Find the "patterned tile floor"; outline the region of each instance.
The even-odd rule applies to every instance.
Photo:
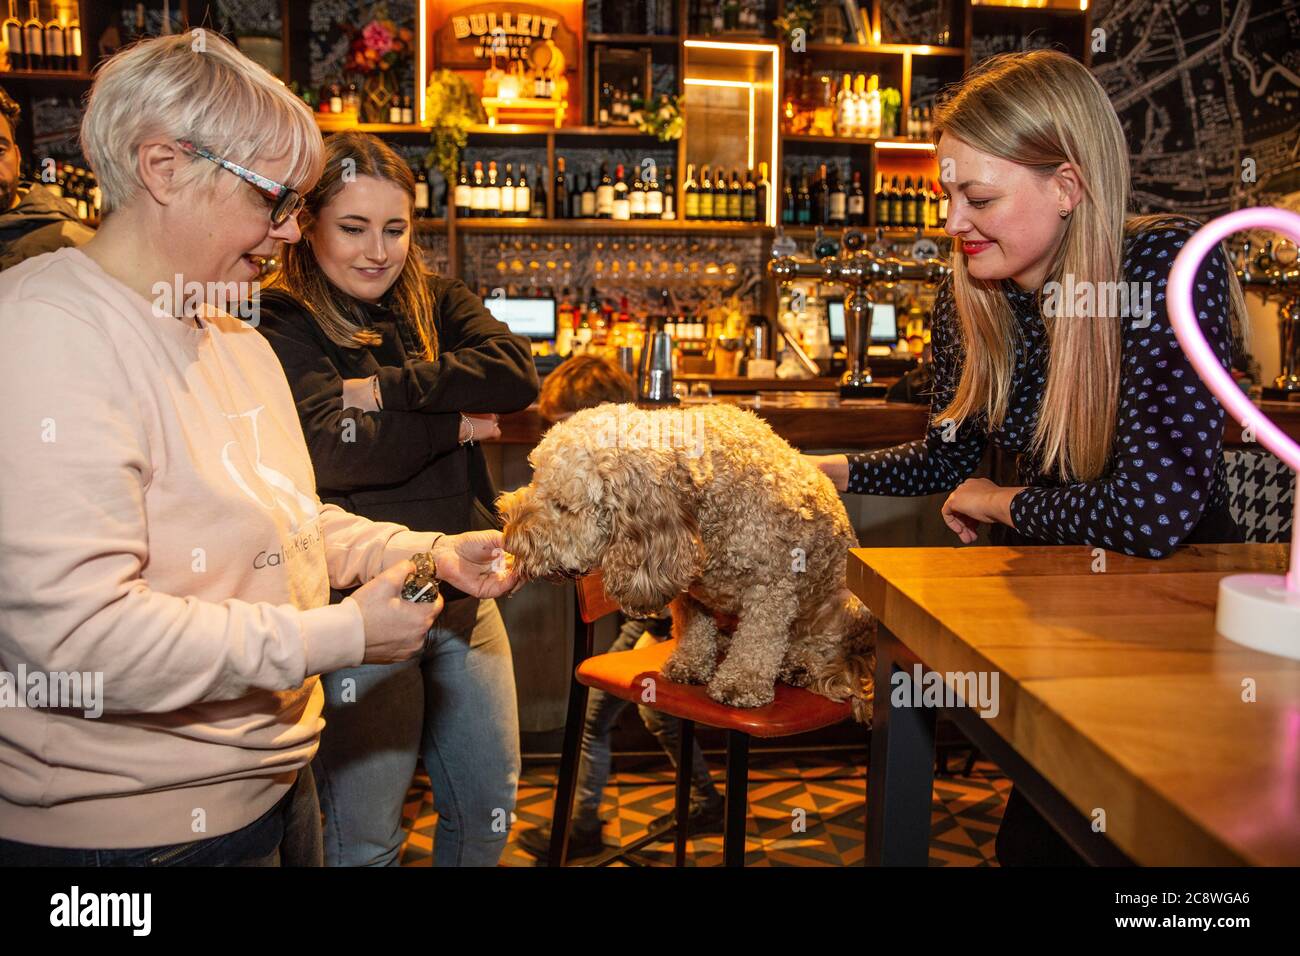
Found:
[[[848,750],[806,754],[751,754],[746,866],[860,866],[863,860],[865,785],[865,753]],[[993,764],[979,760],[968,777],[955,774],[936,778],[933,797],[930,860],[932,866],[997,866],[992,849],[1011,783]],[[646,832],[649,821],[673,808],[673,775],[666,758],[653,756],[617,757],[602,809],[605,842],[627,845]],[[536,861],[515,843],[515,835],[527,828],[550,824],[556,764],[526,763],[519,787],[516,822],[501,865],[532,866]],[[408,833],[401,857],[403,866],[431,866],[436,819],[428,777],[419,770],[408,794],[403,824]],[[689,841],[689,865],[720,866],[722,861],[722,836],[709,834]],[[643,848],[634,856],[635,865],[672,865],[672,843],[666,840]],[[724,755],[708,754],[720,791]],[[954,759],[952,766],[960,770],[962,761]],[[630,865],[621,859],[609,865]]]

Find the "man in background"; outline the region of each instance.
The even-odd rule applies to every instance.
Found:
[[[0,270],[4,270],[29,258],[67,246],[83,244],[94,235],[94,231],[81,223],[73,207],[45,186],[38,183],[20,183],[21,154],[16,142],[20,106],[0,87]]]

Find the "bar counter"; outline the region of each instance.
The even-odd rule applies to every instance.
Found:
[[[707,399],[688,398],[683,404],[727,403],[750,409],[770,423],[774,430],[794,446],[801,449],[868,449],[886,447],[920,438],[924,435],[929,413],[929,406],[889,402],[882,399],[842,399],[832,392],[812,391],[790,391],[749,394],[717,394]],[[548,426],[534,405],[522,411],[501,417],[499,443],[534,446]],[[1261,402],[1258,407],[1293,439],[1300,440],[1300,402]],[[1230,418],[1225,427],[1225,445],[1243,446],[1241,425]]]

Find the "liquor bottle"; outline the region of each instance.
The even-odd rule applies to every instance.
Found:
[[[754,221],[761,223],[767,223],[768,210],[771,190],[771,184],[768,179],[768,170],[766,162],[760,162],[759,169],[759,178],[755,185],[755,204],[756,212]]]
[[[865,194],[861,182],[861,170],[854,170],[852,174],[852,185],[847,198],[846,221],[849,226],[862,226],[866,224],[866,207]]]
[[[487,176],[484,192],[484,200],[483,215],[490,217],[499,217],[501,208],[501,190],[498,178],[497,165],[495,161],[489,161]]]
[[[539,164],[536,178],[536,184],[530,191],[529,215],[533,218],[543,219],[547,217],[547,195],[545,183],[546,177],[546,168]],[[518,194],[516,200],[516,208],[519,209]]]
[[[17,0],[8,0],[8,16],[3,23],[3,37],[8,53],[10,69],[17,71],[30,69],[24,43],[22,22],[18,16]]]
[[[796,195],[793,183],[793,174],[788,169],[785,173],[782,198],[781,223],[791,226],[797,222],[797,210]]]
[[[39,0],[29,0],[29,18],[23,23],[24,46],[26,53],[29,70],[42,70],[47,68],[44,47],[44,27],[39,14]]]
[[[402,97],[399,95],[395,95],[390,103],[388,111],[388,123],[393,124],[400,125],[402,121]]]
[[[672,166],[666,166],[662,195],[662,208],[661,219],[668,221],[673,221],[677,219],[676,196]]]
[[[798,189],[796,196],[796,224],[803,225],[811,224],[813,220],[813,202],[808,180],[808,175],[805,170],[800,177]]]
[[[401,111],[401,122],[406,125],[414,125],[414,106],[413,97],[409,94],[404,96]]]
[[[621,163],[616,168],[616,177],[613,185],[612,202],[612,219],[619,221],[626,221],[630,219],[629,187],[626,181],[624,167]]]
[[[686,175],[683,186],[684,203],[683,212],[683,218],[688,221],[700,219],[700,199],[699,188],[694,177],[694,164],[687,164]]]
[[[737,170],[733,169],[727,195],[726,218],[732,221],[741,221],[743,210],[743,187]]]
[[[629,219],[642,219],[646,217],[646,204],[645,185],[641,177],[639,165],[634,171],[634,179],[628,194],[629,208]]]
[[[555,218],[566,218],[570,211],[570,205],[568,185],[566,177],[565,157],[556,157],[556,174],[553,187]]]
[[[949,209],[949,197],[946,192],[940,191],[938,202],[936,228],[942,228],[946,225]]]
[[[652,164],[648,169],[648,180],[645,193],[645,219],[662,219],[664,208],[664,194],[658,181],[658,175],[656,166]]]
[[[851,87],[851,75],[847,73],[842,76],[842,86],[836,97],[834,116],[834,129],[837,136],[857,136],[857,107]]]
[[[82,53],[82,32],[79,14],[79,3],[73,0],[71,7],[71,11],[66,29],[66,53],[69,63],[69,70],[79,70]]]
[[[416,218],[428,218],[430,214],[430,204],[429,183],[426,170],[422,167],[418,167],[416,176],[415,189],[414,212]]]
[[[52,10],[50,19],[46,23],[44,29],[44,47],[47,60],[47,68],[60,71],[68,69],[66,51],[66,38],[64,30],[56,13]]]
[[[754,222],[758,221],[756,195],[756,187],[753,175],[753,169],[748,169],[743,183],[741,199],[741,220],[748,222]]]
[[[826,225],[830,224],[831,191],[828,178],[827,165],[823,163],[819,165],[819,174],[816,189],[813,194],[813,222],[817,224]]]
[[[555,353],[562,356],[568,356],[572,350],[576,324],[574,307],[570,300],[570,291],[568,287],[564,287],[561,294],[561,300],[558,307],[557,324],[557,333],[555,343]]]
[[[516,215],[515,200],[515,186],[513,175],[512,164],[508,161],[505,165],[505,172],[500,191],[500,203],[499,214],[503,217]],[[527,215],[529,210],[526,208],[517,212],[521,215]]]
[[[915,208],[915,192],[910,175],[905,178],[901,202],[901,225],[905,227],[912,227],[916,225]]]
[[[602,126],[610,125],[610,105],[612,97],[612,91],[609,83],[601,83],[600,94],[598,100],[597,125]]]
[[[702,220],[710,220],[715,219],[715,201],[714,188],[709,172],[709,168],[706,164],[702,169],[699,187],[699,212],[698,217]]]
[[[466,164],[463,160],[460,164],[459,175],[455,189],[454,196],[455,213],[458,218],[468,218],[470,214],[471,192]]]
[[[597,214],[597,192],[593,184],[593,173],[588,169],[585,185],[581,198],[581,213],[584,218],[595,218]]]
[[[596,191],[596,217],[602,219],[609,219],[613,218],[614,185],[608,171],[607,163],[602,163],[600,169],[601,178]]]
[[[471,184],[471,204],[470,217],[481,217],[485,215],[486,203],[486,184],[481,160],[474,162],[473,178]]]
[[[930,201],[929,205],[930,215],[928,227],[932,229],[938,229],[941,226],[939,214],[940,204],[943,198],[943,194],[937,183],[931,181],[930,186]]]
[[[847,195],[839,179],[838,170],[838,165],[832,165],[830,169],[830,182],[828,187],[829,197],[829,209],[828,220],[831,225],[844,226],[847,215]]]
[[[874,192],[876,226],[890,226],[888,196],[885,186],[883,173],[877,171]]]
[[[903,193],[898,180],[898,176],[893,176],[891,182],[889,197],[890,224],[895,227],[900,227],[905,224],[903,208]]]
[[[344,102],[341,85],[337,82],[330,84],[329,91],[329,112],[333,114],[341,114],[344,110]]]

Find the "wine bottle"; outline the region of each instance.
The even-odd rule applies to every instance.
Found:
[[[639,165],[634,171],[634,176],[628,196],[629,206],[629,218],[638,220],[646,217],[646,203],[645,184],[641,177]]]
[[[458,178],[454,194],[455,215],[459,218],[468,218],[470,214],[471,194],[466,162],[462,161],[460,165]]]
[[[727,198],[727,219],[733,221],[741,221],[743,210],[743,186],[737,170],[733,168]]]
[[[526,164],[521,163],[519,175],[515,185],[515,197],[514,204],[517,216],[531,216],[533,212],[533,202],[532,189],[528,181],[526,171]]]
[[[798,190],[796,197],[796,224],[803,225],[811,224],[813,220],[813,202],[806,170],[800,176]]]
[[[16,71],[26,70],[30,69],[24,44],[23,25],[18,15],[17,0],[8,0],[8,15],[2,25],[4,42],[7,49],[10,69]]]
[[[621,163],[616,168],[616,174],[613,186],[612,201],[612,219],[618,221],[626,221],[630,219],[629,187],[626,181],[624,167]]]
[[[662,195],[662,208],[661,219],[668,221],[673,221],[677,218],[675,186],[672,165],[666,167]]]
[[[57,15],[52,11],[50,19],[46,23],[44,29],[44,47],[47,60],[47,68],[60,71],[68,69],[66,53],[66,35]]]
[[[422,166],[417,168],[415,187],[414,214],[416,218],[428,218],[430,213],[430,204],[429,183],[426,170]]]
[[[741,219],[746,222],[755,222],[757,218],[756,188],[752,169],[748,169],[742,186],[741,205]]]
[[[782,197],[781,222],[786,225],[797,224],[797,206],[793,175],[788,169],[785,173]]]
[[[648,176],[645,195],[645,219],[661,219],[664,209],[664,194],[658,181],[658,175],[656,166],[652,164],[647,170]]]
[[[819,164],[817,187],[813,195],[813,222],[822,225],[830,225],[831,199],[830,184],[828,178],[827,164]]]
[[[598,219],[613,219],[614,186],[606,163],[602,163],[600,169],[601,178],[596,191],[596,213]]]
[[[553,186],[554,205],[556,218],[565,218],[569,212],[569,196],[564,157],[556,157],[556,174]]]
[[[699,187],[699,218],[703,220],[710,220],[715,219],[715,199],[714,188],[707,164],[702,169]]]
[[[847,196],[838,174],[838,165],[831,165],[830,170],[830,180],[827,187],[828,195],[828,219],[830,225],[843,226],[845,222],[847,213]]]
[[[497,165],[495,161],[489,161],[486,184],[484,191],[484,215],[490,217],[499,217],[501,208],[501,191],[498,176]]]
[[[471,204],[470,217],[480,217],[486,215],[486,186],[482,163],[481,161],[475,161],[471,191]]]
[[[847,200],[846,221],[849,226],[862,226],[866,224],[866,207],[865,194],[862,186],[860,170],[854,170],[852,174],[852,185]]]
[[[548,215],[547,206],[546,175],[546,169],[539,164],[537,174],[535,178],[536,184],[530,190],[529,214],[532,218],[543,219]]]
[[[759,169],[759,178],[755,185],[755,199],[756,213],[754,222],[767,223],[769,204],[770,200],[771,184],[768,178],[767,162],[760,162]]]
[[[515,185],[513,176],[512,163],[506,162],[504,178],[501,184],[499,214],[503,217],[516,215],[515,202]],[[527,215],[529,209],[525,209],[518,212],[522,215]]]
[[[683,209],[683,218],[688,221],[700,219],[700,203],[699,188],[694,177],[694,164],[688,164],[686,171],[686,178],[683,185],[684,204]]]
[[[23,23],[24,46],[29,70],[41,70],[46,69],[46,61],[44,53],[44,27],[39,14],[39,0],[29,0],[29,18]]]
[[[889,193],[889,208],[890,212],[889,221],[892,226],[899,227],[905,224],[903,216],[903,194],[897,176],[893,176],[891,182]]]

